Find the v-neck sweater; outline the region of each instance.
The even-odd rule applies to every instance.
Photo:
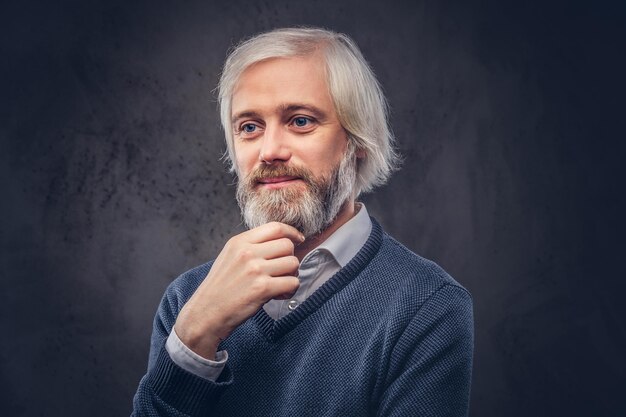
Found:
[[[289,315],[275,322],[262,308],[236,329],[218,348],[229,351],[229,361],[217,381],[213,382],[189,373],[176,365],[163,347],[179,312],[210,270],[211,262],[186,272],[168,286],[155,318],[147,373],[142,379],[135,397],[133,415],[140,416],[387,416],[462,416],[468,413],[473,345],[472,301],[469,293],[436,264],[415,254],[386,234],[373,218],[370,237],[355,257]]]

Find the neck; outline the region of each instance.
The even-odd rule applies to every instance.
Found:
[[[350,198],[344,204],[335,219],[330,226],[317,235],[308,238],[302,243],[295,248],[294,254],[300,261],[310,252],[322,243],[344,224],[352,218],[356,214],[355,207],[355,203],[354,199]]]

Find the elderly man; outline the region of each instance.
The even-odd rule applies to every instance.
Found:
[[[387,180],[397,159],[387,121],[386,103],[380,87],[358,48],[347,36],[322,29],[276,29],[243,42],[228,56],[219,85],[219,97],[231,168],[238,178],[237,199],[249,230],[231,238],[215,260],[184,273],[168,287],[155,317],[147,375],[141,380],[134,402],[136,416],[463,416],[468,412],[473,344],[471,296],[439,266],[416,255],[387,235],[356,198]]]

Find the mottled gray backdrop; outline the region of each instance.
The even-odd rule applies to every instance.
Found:
[[[226,51],[239,39],[270,28],[292,25],[319,25],[352,34],[377,73],[391,104],[393,125],[405,163],[388,185],[363,199],[385,228],[411,249],[438,262],[474,294],[476,341],[471,416],[626,416],[626,316],[622,307],[625,292],[624,185],[621,165],[625,155],[624,91],[626,23],[623,2],[611,2],[391,1],[153,1],[126,2],[110,1],[25,1],[0,6],[0,182],[2,189],[0,220],[0,330],[0,413],[4,416],[113,416],[130,414],[132,397],[146,366],[152,318],[164,288],[178,274],[217,255],[227,238],[242,229],[231,178],[219,157],[224,148],[213,92]]]

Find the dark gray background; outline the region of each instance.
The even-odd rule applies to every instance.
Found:
[[[224,149],[213,90],[227,49],[244,36],[275,27],[304,24],[325,26],[352,35],[375,69],[391,103],[393,126],[406,162],[387,186],[364,198],[369,210],[391,234],[419,254],[437,261],[474,294],[476,341],[471,416],[626,416],[626,326],[624,322],[624,185],[621,165],[625,154],[624,91],[626,23],[623,3],[513,2],[269,1],[22,2],[1,8],[0,182],[3,194],[0,215],[1,287],[0,414],[23,416],[109,416],[130,414],[132,394],[145,370],[152,318],[164,288],[177,274],[216,256],[227,237],[242,230],[231,181],[218,157]]]

